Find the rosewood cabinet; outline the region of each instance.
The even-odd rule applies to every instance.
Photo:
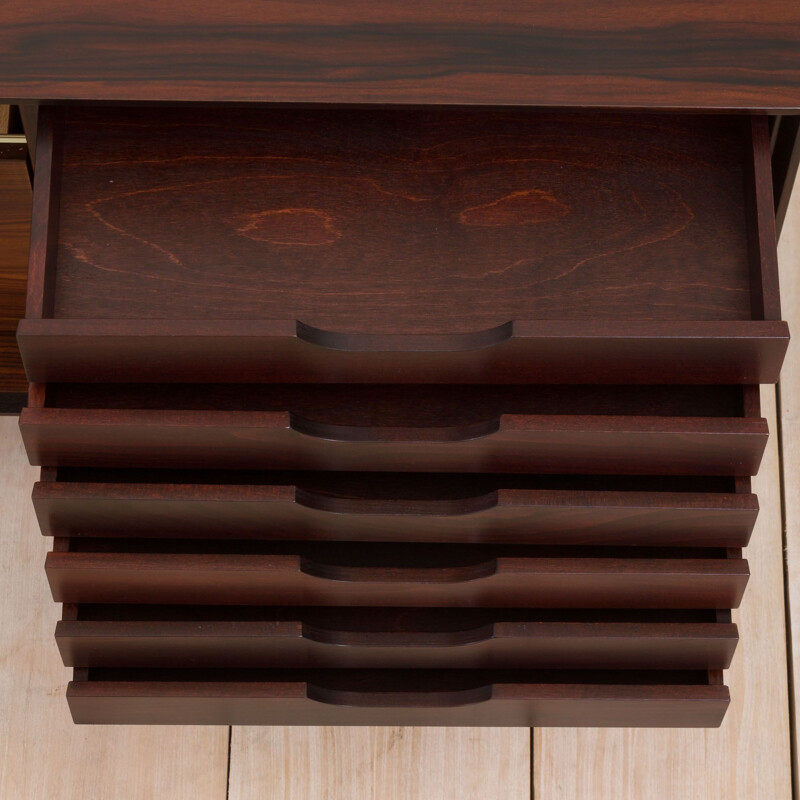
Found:
[[[32,496],[43,534],[54,538],[45,568],[54,599],[65,607],[55,635],[64,663],[76,670],[67,695],[74,719],[83,723],[715,726],[721,722],[729,699],[722,677],[739,639],[729,611],[741,603],[749,573],[743,554],[759,509],[750,487],[769,434],[759,409],[758,383],[777,382],[789,335],[780,314],[768,123],[766,115],[446,107],[230,107],[221,115],[202,107],[65,105],[40,109],[28,306],[17,336],[32,390],[19,422],[29,458],[43,470]]]

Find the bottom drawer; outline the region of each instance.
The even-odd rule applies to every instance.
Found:
[[[720,724],[730,699],[728,690],[721,682],[721,672],[662,672],[451,670],[317,670],[221,670],[122,670],[94,669],[78,671],[66,694],[75,723],[126,724],[321,725],[530,726],[715,727]]]

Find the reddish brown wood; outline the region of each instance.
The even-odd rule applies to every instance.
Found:
[[[20,414],[20,426],[31,463],[50,466],[89,465],[103,466],[248,468],[476,472],[553,472],[557,473],[755,475],[766,444],[767,426],[763,419],[504,415],[480,424],[432,428],[394,428],[354,427],[308,422],[286,413],[255,412],[28,409]]]
[[[66,109],[54,317],[86,319],[283,319],[339,334],[389,334],[478,333],[517,320],[751,320],[749,251],[742,175],[754,159],[749,119],[737,117],[548,113],[527,110],[233,109],[220,118],[192,108]]]
[[[767,117],[754,115],[751,119],[752,159],[745,167],[745,194],[748,210],[748,236],[751,263],[754,267],[752,274],[751,293],[752,311],[755,319],[780,320],[781,316],[776,232],[769,131]]]
[[[645,106],[667,107],[796,109],[800,104],[800,57],[795,46],[800,36],[800,13],[792,2],[739,0],[708,4],[567,0],[557,3],[490,2],[486,0],[365,4],[353,0],[309,5],[276,1],[237,0],[224,6],[212,2],[120,3],[109,0],[43,0],[34,7],[22,0],[6,0],[0,32],[0,99],[250,102],[442,103]]]
[[[24,153],[15,157],[5,157],[0,142],[0,243],[0,339],[0,413],[17,413],[23,403],[17,405],[27,386],[25,375],[15,339],[15,333],[19,319],[24,315],[26,288],[26,275],[28,258],[31,188]]]
[[[116,552],[50,552],[45,568],[56,602],[99,603],[186,603],[253,604],[415,606],[559,607],[654,608],[737,608],[749,575],[746,561],[734,558],[551,558],[499,557],[447,566],[427,567],[413,562],[400,566],[353,566],[297,555]]]
[[[31,320],[19,331],[35,384],[21,425],[30,455],[55,471],[35,490],[38,510],[55,540],[46,567],[54,597],[69,604],[58,633],[66,660],[78,665],[68,696],[77,721],[339,724],[703,724],[719,724],[728,698],[721,679],[737,637],[728,610],[739,605],[749,572],[740,555],[757,511],[745,477],[756,472],[767,436],[754,383],[776,379],[789,335],[780,318],[769,191],[768,139],[764,118],[533,113],[522,111],[233,109],[223,124],[194,109],[57,110],[43,116],[41,214],[36,241]],[[462,473],[520,473],[483,490],[435,495],[435,474],[425,492],[394,492],[369,475],[367,490],[288,481],[237,483],[224,470],[287,469]],[[727,476],[728,490],[693,494],[507,486],[534,474]],[[216,480],[182,483],[162,476],[167,468],[213,468]],[[308,605],[359,617],[357,626],[315,617]],[[729,383],[747,386],[624,386],[622,382]],[[126,477],[88,481],[90,472],[116,465]],[[153,468],[146,481],[131,474],[139,467]],[[206,619],[197,602],[220,607]]]
[[[360,689],[357,678],[349,689],[323,686],[298,679],[281,682],[205,682],[93,680],[70,682],[66,695],[75,723],[298,725],[416,725],[571,726],[714,727],[720,724],[730,700],[727,686],[699,683],[626,685],[620,676],[618,684],[583,683],[568,683],[574,673],[563,672],[562,681],[540,684],[528,682],[483,684],[460,690],[417,691],[397,685],[388,690],[370,692]],[[529,670],[527,681],[535,681],[537,673]]]
[[[50,317],[53,313],[56,278],[55,264],[60,210],[63,140],[61,111],[49,108],[42,108],[39,113],[32,212],[30,230],[30,254],[28,266],[27,299],[25,315],[27,319],[38,319]]]
[[[769,179],[769,143],[764,119],[561,114],[492,110],[233,110],[218,124],[192,109],[85,109],[51,110],[40,145],[53,156],[68,153],[50,196],[53,222],[45,232],[48,280],[57,284],[43,305],[59,318],[23,322],[19,336],[31,380],[135,381],[553,382],[775,382],[789,337],[779,320],[772,213],[764,187]],[[744,176],[750,205],[744,215]]]
[[[757,498],[752,494],[524,489],[503,488],[504,479],[488,479],[471,495],[467,486],[454,496],[450,487],[439,484],[439,496],[428,490],[430,475],[409,486],[394,476],[384,480],[362,476],[348,485],[327,487],[323,479],[310,489],[291,485],[255,485],[92,483],[37,483],[32,496],[42,532],[46,535],[81,536],[153,536],[363,540],[368,541],[512,542],[538,544],[636,544],[690,546],[746,546],[758,512]]]
[[[528,321],[510,323],[476,334],[334,335],[289,321],[239,320],[198,321],[184,320],[108,320],[22,319],[16,334],[30,381],[147,382],[244,382],[487,383],[776,383],[789,339],[786,322],[740,321]]]
[[[59,621],[55,636],[65,665],[83,667],[150,667],[281,668],[287,667],[441,669],[454,668],[497,668],[652,669],[727,669],[739,637],[735,624],[700,623],[518,622],[504,620],[500,611],[498,621],[477,626],[439,630],[340,630],[302,622],[302,614],[276,621]]]

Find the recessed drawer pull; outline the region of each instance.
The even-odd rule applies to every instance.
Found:
[[[352,334],[321,330],[298,321],[296,325],[296,337],[304,342],[328,349],[349,352],[382,353],[405,352],[466,352],[485,349],[496,346],[514,337],[514,322],[510,321],[498,326],[478,332],[454,334]]]
[[[378,501],[369,498],[337,497],[297,487],[294,492],[294,502],[306,508],[338,515],[343,514],[357,516],[423,516],[462,517],[474,515],[497,508],[500,504],[501,489],[478,495],[454,499],[445,499],[415,500],[384,498]],[[516,493],[513,490],[503,495]]]
[[[409,631],[396,632],[388,631],[355,631],[333,630],[303,623],[302,628],[302,636],[311,641],[341,647],[365,647],[400,648],[415,647],[438,648],[458,648],[481,642],[491,641],[495,634],[495,624],[487,624],[474,629],[436,632],[424,631],[417,632]]]
[[[457,691],[407,692],[397,691],[372,692],[337,690],[308,683],[306,688],[307,696],[310,700],[331,705],[367,708],[447,708],[489,702],[492,698],[494,688],[490,685]]]
[[[420,567],[362,567],[327,564],[304,558],[300,561],[300,570],[307,575],[330,581],[357,583],[395,583],[450,584],[467,583],[488,578],[497,574],[498,566],[496,559],[476,564],[440,568]]]
[[[478,422],[468,425],[424,428],[406,427],[369,427],[334,425],[304,419],[294,414],[290,414],[290,428],[307,436],[325,440],[356,443],[361,442],[406,442],[413,443],[436,442],[457,442],[474,440],[488,437],[499,432],[501,428],[501,419],[497,418]]]

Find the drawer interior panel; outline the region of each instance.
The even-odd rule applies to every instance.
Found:
[[[69,684],[66,694],[74,720],[78,723],[308,725],[441,725],[707,727],[719,726],[729,702],[729,693],[717,671],[689,671],[403,670],[119,670],[96,667]]]
[[[462,545],[277,542],[203,540],[101,539],[88,537],[59,540],[67,548],[49,553],[45,565],[54,600],[69,603],[165,603],[194,604],[201,600],[226,605],[259,604],[449,607],[467,606],[569,608],[704,608],[727,609],[738,607],[750,573],[739,550],[684,548],[541,547],[510,545]]]
[[[210,138],[202,109],[68,108],[64,114],[54,318],[297,319],[316,327],[355,332],[436,331],[454,325],[480,331],[516,319],[652,319],[716,320],[752,319],[745,191],[746,164],[751,150],[749,119],[735,116],[543,113],[535,110],[345,110],[231,109]]]
[[[736,625],[718,621],[714,611],[658,612],[549,612],[535,609],[299,608],[142,606],[94,608],[80,606],[76,618],[58,622],[55,636],[65,665],[79,667],[397,668],[412,669],[470,668],[649,669],[656,663],[662,669],[727,669],[738,640]]]
[[[747,543],[759,509],[755,494],[734,492],[731,478],[651,478],[572,476],[382,473],[256,473],[219,471],[186,473],[150,470],[86,470],[60,468],[57,481],[36,483],[32,498],[43,534],[57,536],[130,536],[383,541],[498,542],[541,544],[586,544],[669,545],[743,547]]]
[[[43,115],[42,183],[36,201],[29,319],[20,327],[20,345],[31,380],[135,381],[468,382],[775,382],[789,339],[780,318],[772,200],[768,195],[769,139],[764,117],[452,109],[234,109],[221,136],[209,140],[200,109],[56,108]]]

